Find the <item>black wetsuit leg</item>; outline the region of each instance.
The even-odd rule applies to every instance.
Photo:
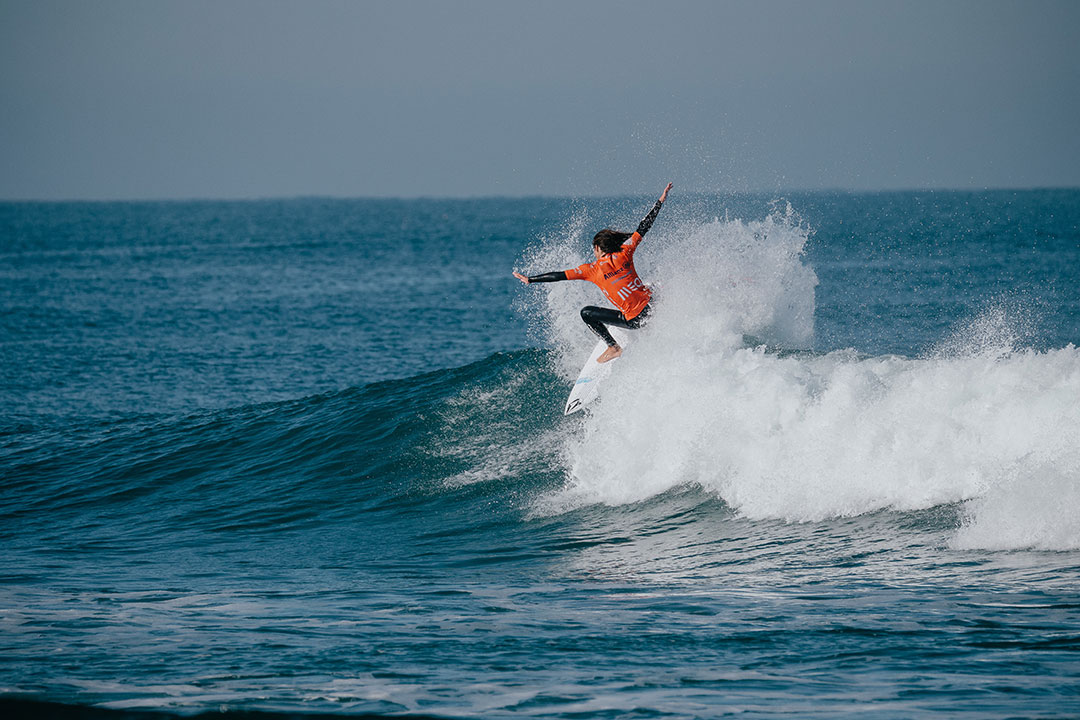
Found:
[[[610,325],[630,329],[638,329],[643,325],[649,314],[650,306],[647,305],[641,312],[631,320],[627,320],[622,313],[614,309],[594,306],[587,306],[581,309],[581,316],[583,320],[610,348],[618,344],[606,327]]]

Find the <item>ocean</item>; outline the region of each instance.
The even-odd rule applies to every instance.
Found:
[[[594,340],[578,316],[581,305],[605,303],[590,283],[519,284],[510,273],[568,269],[591,258],[591,234],[608,225],[632,230],[654,198],[306,199],[236,202],[0,203],[0,710],[10,714],[140,718],[139,712],[277,717],[305,714],[469,718],[1080,717],[1080,190],[682,195],[677,187],[635,257],[639,273],[656,291],[653,311],[586,412],[563,417],[563,402]]]

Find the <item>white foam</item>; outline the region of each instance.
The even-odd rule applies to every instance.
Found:
[[[983,496],[970,501],[965,508],[965,521],[951,544],[958,549],[1006,550],[1028,548],[1040,550],[1080,550],[1080,465],[1080,452],[1074,447],[1071,454],[1067,451],[1053,461],[1039,460],[1034,457],[1022,459],[994,486]]]
[[[591,503],[635,503],[688,482],[715,493],[744,517],[812,521],[889,509],[904,511],[968,501],[968,518],[956,541],[961,548],[1080,548],[1077,513],[1061,512],[1061,502],[1075,510],[1080,492],[1080,354],[1074,346],[1043,352],[1016,349],[1020,335],[996,307],[963,327],[928,358],[861,357],[852,351],[784,355],[741,346],[744,334],[791,348],[812,340],[815,275],[800,256],[809,234],[788,214],[753,223],[721,221],[679,228],[663,237],[649,236],[653,255],[639,251],[641,276],[663,281],[654,318],[620,359],[603,396],[563,447],[570,480],[564,490],[540,500],[539,511],[552,512]],[[548,290],[549,338],[579,362],[592,338],[583,334],[577,308],[596,299],[584,283],[559,283]]]

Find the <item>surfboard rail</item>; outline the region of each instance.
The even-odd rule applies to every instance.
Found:
[[[618,358],[605,363],[598,363],[597,360],[607,347],[606,343],[600,339],[593,349],[574,383],[564,409],[564,415],[570,415],[580,410],[593,401],[599,396],[599,387],[612,371],[612,366],[617,362]],[[625,348],[628,343],[628,333],[617,328],[609,328],[619,345]]]

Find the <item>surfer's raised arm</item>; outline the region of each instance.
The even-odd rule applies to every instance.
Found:
[[[673,183],[668,183],[660,197],[646,216],[639,224],[636,231],[639,235],[644,236],[651,227],[657,216],[663,204],[666,200],[668,192],[673,187]]]

